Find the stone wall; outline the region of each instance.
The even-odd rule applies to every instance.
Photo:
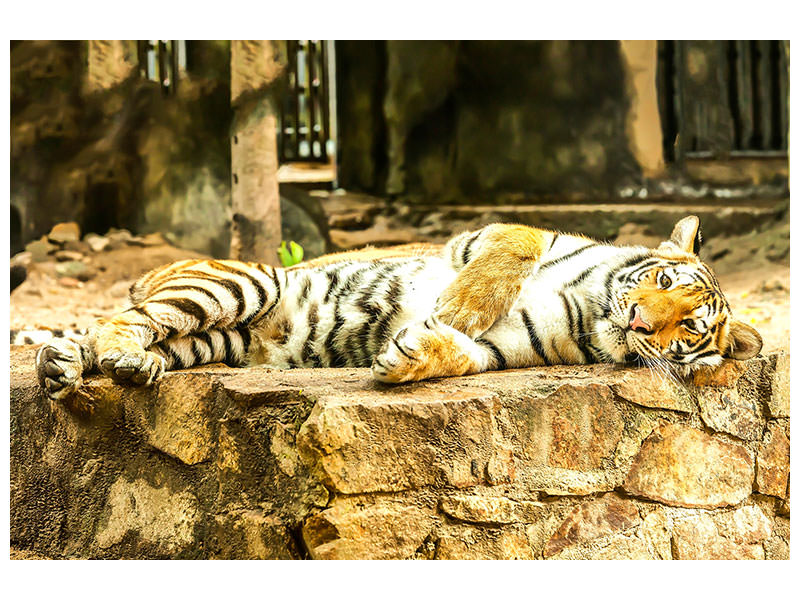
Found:
[[[632,558],[665,559],[727,558],[784,559],[789,554],[789,360],[785,353],[725,364],[717,372],[698,375],[687,386],[677,386],[639,370],[599,366],[526,369],[393,387],[375,385],[365,369],[275,371],[264,368],[241,370],[213,366],[169,374],[152,389],[125,388],[95,377],[66,406],[45,401],[38,393],[32,368],[32,349],[13,349],[11,376],[11,543],[14,548],[56,557],[131,558]]]

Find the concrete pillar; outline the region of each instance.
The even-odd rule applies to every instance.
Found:
[[[658,97],[656,85],[657,65],[657,42],[653,40],[624,40],[619,42],[626,76],[627,92],[631,102],[626,124],[626,132],[632,153],[637,160],[645,177],[653,177],[663,173],[665,166],[663,152],[662,132],[658,107]]]
[[[279,95],[277,89],[286,69],[286,47],[284,42],[245,40],[231,42],[231,102],[234,110],[233,133],[231,140],[233,222],[231,244],[231,258],[258,261],[278,266],[276,251],[281,241],[280,199],[277,174],[278,168],[277,125]]]

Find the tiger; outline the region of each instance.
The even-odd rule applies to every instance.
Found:
[[[40,387],[51,400],[63,399],[80,388],[84,375],[97,372],[123,384],[151,385],[167,371],[220,362],[236,367],[263,365],[280,369],[303,367],[370,367],[372,378],[386,385],[518,368],[599,363],[639,363],[685,377],[700,367],[717,367],[724,358],[747,359],[760,353],[763,339],[753,327],[734,319],[714,273],[697,257],[701,240],[698,217],[690,215],[677,222],[669,239],[654,249],[637,246],[616,246],[587,237],[517,224],[494,224],[453,236],[445,245],[415,244],[331,254],[286,268],[233,260],[182,260],[146,273],[130,289],[131,307],[107,320],[99,320],[81,337],[60,337],[42,345],[35,358]]]

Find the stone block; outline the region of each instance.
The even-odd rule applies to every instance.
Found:
[[[738,504],[751,494],[754,471],[752,458],[744,447],[719,440],[703,432],[679,425],[665,423],[645,440],[625,480],[624,489],[632,495],[644,497],[673,506],[713,508]]]
[[[734,387],[747,368],[747,362],[728,359],[723,361],[719,367],[715,368],[700,369],[694,372],[693,377],[693,383],[697,386],[728,387]]]
[[[455,495],[440,499],[440,509],[451,518],[466,522],[497,525],[528,521],[537,519],[545,511],[546,507],[543,503],[527,501],[518,501],[503,497],[495,496],[467,495]]]
[[[130,481],[121,476],[110,487],[107,498],[107,519],[99,524],[95,537],[96,545],[105,550],[123,541],[129,534],[133,534],[142,542],[152,544],[164,552],[177,552],[191,547],[196,541],[195,529],[201,519],[197,498],[190,492],[185,490],[174,492],[169,490],[167,486],[155,487],[142,479]]]
[[[197,464],[210,459],[214,448],[214,443],[210,418],[210,413],[214,400],[214,381],[205,374],[168,374],[158,383],[156,397],[151,397],[149,402],[125,404],[132,415],[138,415],[136,419],[143,430],[149,444],[189,465]]]
[[[214,525],[214,539],[211,544],[214,558],[226,560],[256,559],[261,560],[292,559],[299,558],[300,554],[285,524],[275,515],[265,514],[264,510],[242,509],[215,516]]]
[[[436,543],[435,559],[440,560],[512,560],[531,559],[535,557],[528,538],[525,532],[510,528],[506,529],[461,531],[448,535],[441,535]]]
[[[508,428],[511,432],[518,478],[523,478],[536,488],[551,494],[582,494],[613,489],[614,483],[611,473],[606,470],[622,437],[624,422],[621,410],[608,386],[589,382],[565,381],[550,389],[550,393],[524,394],[505,405]]]
[[[640,521],[639,512],[634,503],[628,500],[624,500],[614,494],[607,494],[599,498],[588,501],[576,507],[562,523],[558,529],[548,541],[544,549],[545,558],[558,553],[565,548],[572,545],[585,543],[599,538],[608,536],[637,526]]]
[[[673,546],[676,559],[712,560],[751,559],[762,560],[766,557],[762,542],[772,534],[770,522],[759,508],[754,506],[746,506],[714,518],[708,514],[701,514],[677,522],[674,529],[674,541]]]
[[[357,394],[344,401],[333,397],[321,398],[299,432],[297,443],[301,454],[317,464],[327,485],[340,492],[348,494],[382,491],[398,491],[438,484],[466,487],[488,482],[487,464],[493,480],[509,480],[513,477],[514,461],[505,441],[500,436],[494,419],[500,405],[493,393],[469,388],[443,388],[437,389],[404,387],[368,396]]]
[[[628,370],[618,378],[619,380],[611,385],[612,390],[620,397],[625,400],[645,407],[672,410],[682,412],[694,412],[694,404],[690,395],[686,389],[666,379],[659,377],[645,369]]]
[[[80,226],[74,222],[58,223],[52,228],[47,237],[51,242],[61,244],[71,241],[80,241]]]
[[[771,393],[767,398],[767,405],[771,417],[777,418],[790,417],[790,361],[789,354],[785,352],[780,352],[770,358],[774,363],[774,368],[771,381]]]
[[[760,408],[756,401],[740,394],[736,389],[708,387],[699,391],[697,396],[701,417],[707,426],[717,431],[724,432],[745,440],[751,441],[760,439],[764,424]]]
[[[788,485],[790,469],[790,445],[789,440],[781,427],[776,423],[772,422],[768,426],[767,430],[759,447],[756,464],[756,472],[755,489],[761,493],[788,499]]]
[[[433,528],[433,511],[394,499],[339,497],[325,510],[307,519],[302,529],[303,539],[312,559],[403,559],[413,557]]]

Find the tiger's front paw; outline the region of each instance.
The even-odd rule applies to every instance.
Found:
[[[116,381],[123,383],[131,383],[135,385],[149,385],[156,381],[164,372],[167,363],[164,358],[152,352],[142,351],[135,351],[118,349],[109,351],[100,356],[98,361],[102,372]]]
[[[425,322],[411,325],[401,330],[392,338],[386,342],[372,363],[372,374],[376,380],[386,383],[398,383],[416,381],[437,377],[461,375],[474,370],[474,362],[463,350],[461,342],[470,340],[462,334],[440,323],[433,317],[429,317]],[[459,341],[458,336],[464,337]]]
[[[83,363],[81,350],[78,343],[70,339],[63,338],[54,340],[41,348],[36,355],[36,365],[37,377],[40,385],[47,397],[53,400],[63,400],[78,389],[82,383]]]

